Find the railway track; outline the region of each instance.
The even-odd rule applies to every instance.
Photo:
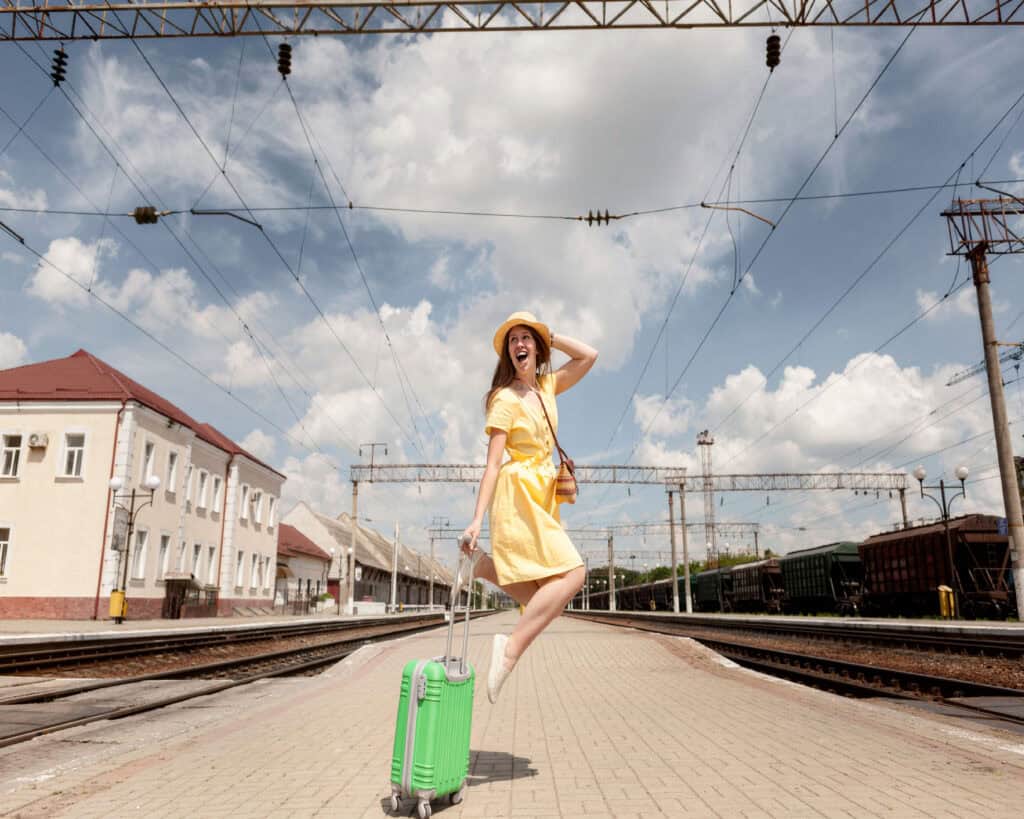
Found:
[[[0,747],[14,745],[37,737],[102,720],[115,720],[151,711],[269,678],[309,673],[342,660],[364,645],[443,626],[443,614],[397,624],[392,621],[389,628],[363,621],[346,630],[343,638],[311,646],[302,646],[216,662],[127,677],[90,681],[0,698]],[[128,699],[154,680],[208,679],[211,684],[168,695],[159,694],[140,703],[123,704],[92,700],[87,697],[97,691],[120,689],[117,695]],[[481,612],[474,615],[474,619],[492,613]],[[107,659],[123,656],[112,652]],[[178,651],[188,651],[178,642]]]
[[[642,616],[635,613],[573,612],[570,615],[611,625],[638,629],[655,633],[689,637],[741,666],[833,692],[856,697],[888,697],[917,701],[926,700],[1024,727],[1024,690],[876,665],[854,662],[707,636],[706,629],[694,628],[678,618]],[[861,640],[860,630],[853,628],[851,639]],[[834,640],[842,637],[832,628],[829,638]],[[962,701],[970,698],[983,698],[974,703]],[[721,621],[715,621],[719,633],[723,628]]]

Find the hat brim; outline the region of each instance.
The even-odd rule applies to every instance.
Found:
[[[505,339],[508,331],[517,326],[524,326],[528,327],[536,333],[547,343],[550,338],[550,331],[547,325],[539,321],[526,319],[519,317],[510,317],[500,326],[496,332],[493,340],[493,344],[496,354],[500,357],[504,355],[505,351]]]

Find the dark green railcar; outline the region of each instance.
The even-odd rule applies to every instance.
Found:
[[[785,592],[784,609],[789,613],[833,612],[852,615],[858,613],[862,594],[863,570],[857,542],[838,542],[792,552],[779,558]]]
[[[730,569],[726,568],[722,570],[714,569],[704,571],[691,578],[691,582],[695,611],[704,612],[722,611],[725,601],[725,610],[730,611],[729,601],[732,591],[732,582]],[[682,576],[679,579],[681,600],[684,593]]]

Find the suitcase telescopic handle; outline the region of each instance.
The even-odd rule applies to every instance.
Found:
[[[468,577],[466,586],[467,592],[467,602],[465,608],[465,621],[463,643],[460,661],[460,673],[465,673],[468,648],[470,618],[474,564],[470,556],[461,556],[460,550],[460,559],[457,569],[456,582],[453,587],[450,602],[450,617],[444,658],[446,663],[453,658],[452,651],[456,609],[458,601],[455,594],[455,586],[461,587],[460,579],[464,570],[463,562],[468,563]]]

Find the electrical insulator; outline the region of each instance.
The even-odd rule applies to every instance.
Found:
[[[292,48],[290,44],[282,43],[278,49],[278,70],[283,79],[291,73],[291,56]]]
[[[767,40],[766,57],[766,64],[772,72],[775,67],[779,65],[781,52],[781,43],[779,35],[773,34],[768,36]]]
[[[135,208],[133,214],[135,220],[137,224],[156,224],[158,221],[158,214],[156,208],[152,206],[141,206]]]
[[[68,60],[67,54],[61,47],[54,51],[51,74],[50,75],[55,87],[60,85],[66,77],[66,68]]]

